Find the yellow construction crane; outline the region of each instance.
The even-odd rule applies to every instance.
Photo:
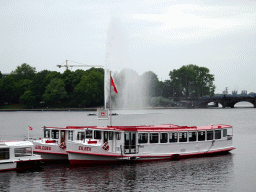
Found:
[[[79,63],[82,65],[68,65],[68,60],[66,60],[66,64],[64,65],[57,65],[57,67],[61,68],[62,67],[66,67],[67,70],[69,66],[70,67],[93,67],[98,68],[96,67],[101,68],[105,67],[102,65],[87,65]],[[73,62],[75,63],[76,63],[78,62]],[[72,62],[74,61],[70,61]]]

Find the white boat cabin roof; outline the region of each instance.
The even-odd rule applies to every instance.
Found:
[[[88,126],[68,126],[64,128],[56,127],[44,127],[48,129],[67,130],[78,130],[91,129],[107,131],[126,131],[145,132],[155,132],[182,131],[195,131],[204,130],[221,129],[232,128],[232,126],[228,125],[220,124],[216,125],[200,126],[180,126],[172,124],[164,124],[160,125],[150,125],[130,126],[110,126],[106,127]]]
[[[34,146],[32,145],[34,144],[29,141],[2,141],[4,142],[0,142],[0,147],[5,146],[6,148],[6,146],[10,147],[13,146],[17,147],[21,146],[19,147],[30,146]]]

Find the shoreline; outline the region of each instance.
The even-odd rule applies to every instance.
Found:
[[[100,108],[40,108],[38,109],[0,109],[0,112],[9,111],[98,111],[96,110]],[[148,107],[146,108],[141,108],[144,109],[186,109],[186,107]],[[141,110],[139,109],[134,109],[130,108],[122,109],[116,108],[112,108],[112,110]]]

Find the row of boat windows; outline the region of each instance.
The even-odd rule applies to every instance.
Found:
[[[216,139],[220,139],[227,136],[227,129],[223,129],[223,133],[222,134],[222,130],[217,130],[213,131],[213,130],[206,131],[202,131],[182,132],[172,132],[168,134],[169,133],[139,133],[138,136],[138,143],[160,143],[168,143],[169,140],[169,143],[180,142],[187,142],[211,140]],[[169,134],[169,139],[168,137]]]
[[[32,156],[32,148],[30,147],[26,147],[22,148],[16,148],[14,149],[14,153],[15,157],[21,157],[28,156]],[[2,160],[9,159],[10,157],[10,151],[9,153],[10,149],[8,148],[1,148],[0,151],[0,160]]]
[[[169,140],[169,143],[176,142],[184,142],[191,141],[189,142],[198,141],[203,141],[207,140],[220,139],[227,136],[227,129],[222,129],[224,130],[218,130],[200,131],[182,132],[160,133],[139,133],[138,136],[138,143],[160,143],[167,143]],[[78,132],[77,135],[76,139],[78,140],[89,139],[102,139],[102,131],[96,130],[87,130],[84,132]],[[121,139],[121,133],[119,132],[113,132],[103,131],[103,134],[104,140],[113,140],[113,135],[115,134],[116,139],[119,140]],[[51,133],[52,139],[59,139],[59,130],[52,130]],[[74,137],[73,131],[68,131],[68,140],[69,140],[73,141]],[[46,138],[50,138],[50,130],[45,130],[44,137]]]
[[[87,130],[84,132],[78,132],[76,136],[77,141],[78,140],[89,139],[102,139],[102,131],[94,130]],[[60,139],[59,138],[59,130],[45,130],[44,133],[44,138]],[[107,140],[113,140],[113,135],[115,134],[117,140],[120,140],[121,138],[121,133],[119,132],[112,132],[104,131],[104,139]],[[68,140],[74,141],[74,135],[73,131],[68,131]],[[50,138],[50,134],[51,132],[51,136]]]
[[[78,132],[77,135],[77,140],[90,139],[102,139],[102,134],[101,132],[103,131],[93,130],[95,131],[89,130],[84,131],[86,132]],[[121,139],[121,133],[119,132],[112,132],[104,131],[103,138],[104,136],[104,140],[113,140],[114,134],[115,134],[116,139],[119,140]],[[69,131],[68,134],[68,140],[73,140],[73,131]],[[93,133],[94,131],[94,135]]]

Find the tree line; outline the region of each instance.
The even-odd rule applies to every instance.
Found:
[[[91,68],[87,70],[83,70],[79,69],[75,71],[66,70],[62,73],[54,71],[44,70],[36,73],[36,68],[24,63],[19,66],[7,76],[3,77],[0,71],[0,106],[8,104],[22,104],[27,108],[56,107],[71,107],[76,108],[83,107],[93,107],[104,106],[104,69],[100,68]],[[214,95],[215,87],[213,83],[214,79],[213,75],[209,73],[209,69],[190,64],[183,66],[179,69],[175,69],[169,72],[170,80],[160,81],[155,73],[151,71],[146,72],[140,76],[134,71],[130,69],[124,69],[119,73],[114,73],[115,84],[120,88],[121,92],[117,94],[122,94],[122,88],[126,80],[125,74],[132,74],[130,77],[136,81],[133,87],[136,87],[136,82],[143,82],[142,90],[146,96],[143,100],[146,102],[146,106],[161,106],[174,105],[173,98],[176,97],[193,97],[212,96]]]

